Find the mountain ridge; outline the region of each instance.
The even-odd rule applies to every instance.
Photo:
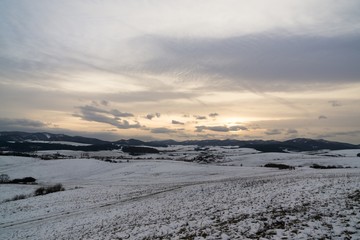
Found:
[[[146,141],[135,139],[123,139],[116,141],[106,141],[95,138],[84,137],[80,136],[71,136],[63,134],[56,134],[45,132],[30,133],[28,132],[5,132],[0,132],[0,147],[12,149],[11,145],[16,143],[17,149],[21,149],[21,144],[25,146],[26,149],[44,149],[48,150],[51,149],[58,150],[62,148],[72,150],[83,150],[85,151],[109,149],[118,149],[124,146],[139,146],[162,147],[166,147],[170,145],[195,145],[203,147],[206,146],[235,146],[245,148],[252,148],[264,152],[275,152],[298,151],[313,151],[327,149],[331,150],[352,149],[359,149],[360,145],[341,142],[330,141],[322,139],[296,138],[283,141],[271,140],[239,140],[231,139],[219,140],[215,139],[207,140],[194,140],[178,141],[170,139],[168,140]],[[72,142],[88,144],[93,146],[70,146],[63,143],[53,144],[57,142]],[[33,142],[31,141],[42,141],[41,143]],[[52,142],[52,144],[46,143],[47,141]]]

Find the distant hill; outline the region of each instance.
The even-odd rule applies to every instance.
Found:
[[[356,149],[360,148],[359,145],[352,144],[339,142],[328,141],[320,139],[321,140],[317,140],[302,138],[298,138],[280,142],[282,141],[268,140],[269,141],[261,140],[251,140],[247,141],[239,140],[192,140],[179,142],[172,140],[159,141],[155,141],[144,143],[143,141],[142,145],[154,146],[169,145],[186,145],[209,146],[236,146],[246,148],[252,148],[264,152],[275,152],[298,151],[312,151],[326,149],[331,150],[352,149]]]
[[[90,138],[79,136],[72,136],[61,134],[54,134],[45,132],[37,133],[18,132],[14,131],[15,132],[0,132],[0,141],[13,141],[17,142],[26,141],[57,141],[72,142],[88,144],[107,144],[110,142],[101,140],[94,138]]]
[[[338,142],[323,140],[324,139],[317,140],[302,138],[298,138],[296,139],[288,140],[283,142],[283,144],[290,146],[295,150],[300,151],[309,151],[325,149],[334,150],[349,149],[353,149],[360,148],[358,147],[360,146],[347,143]]]
[[[293,139],[285,141],[263,140],[248,140],[250,141],[227,139],[229,140],[196,140],[178,141],[172,140],[150,141],[147,142],[135,139],[124,140],[124,139],[113,142],[100,140],[95,138],[89,138],[78,136],[70,136],[62,134],[55,134],[43,132],[39,133],[13,132],[0,132],[0,150],[11,151],[21,151],[23,152],[41,150],[72,150],[93,151],[117,149],[120,149],[125,146],[138,146],[161,147],[166,147],[170,145],[194,145],[203,147],[206,146],[234,146],[246,148],[252,148],[264,152],[276,152],[299,151],[313,151],[325,149],[333,150],[350,149],[359,149],[360,146],[352,144],[339,142],[327,141],[322,139],[318,140],[302,138]],[[89,146],[74,146],[63,144],[53,144],[57,141],[62,142],[71,142],[87,144],[92,144]],[[41,142],[32,142],[30,141],[43,141]],[[52,142],[52,144],[45,142],[47,141]]]

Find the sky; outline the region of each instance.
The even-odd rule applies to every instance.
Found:
[[[196,1],[184,0],[107,0],[66,0],[62,1],[48,0],[1,0],[0,5],[0,131],[21,131],[62,133],[95,137],[107,140],[135,138],[144,140],[167,139],[183,140],[192,139],[269,139],[282,140],[300,137],[341,141],[360,144],[360,1],[356,0],[251,0],[200,0]]]

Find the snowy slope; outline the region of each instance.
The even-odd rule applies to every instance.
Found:
[[[32,158],[0,156],[0,173],[6,173],[12,178],[31,176],[37,178],[39,183],[47,185],[60,182],[65,186],[66,191],[14,201],[0,203],[0,239],[192,239],[295,239],[324,238],[343,239],[348,236],[359,240],[360,198],[360,174],[359,161],[354,150],[336,151],[336,157],[305,153],[259,153],[250,149],[237,149],[230,147],[214,147],[208,150],[223,156],[220,163],[207,164],[179,161],[180,155],[195,156],[199,153],[187,147],[175,147],[168,152],[157,155],[146,155],[128,162],[112,163],[91,159],[67,159],[47,161]],[[30,194],[37,186],[28,185],[10,185],[0,185],[1,200],[8,199],[17,194]],[[305,166],[292,171],[256,167],[271,161]],[[353,167],[348,169],[312,169],[307,167],[312,161],[329,165],[339,161]],[[102,152],[108,156],[122,154],[117,152]]]

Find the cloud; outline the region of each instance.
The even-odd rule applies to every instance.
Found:
[[[231,127],[223,126],[198,126],[194,127],[196,128],[195,132],[201,132],[205,130],[213,131],[218,132],[227,132],[234,131],[245,130],[249,130],[246,127],[242,126],[229,126]]]
[[[166,128],[162,127],[160,128],[155,128],[151,129],[151,133],[158,134],[163,134],[176,133],[176,130]]]
[[[0,118],[0,127],[4,129],[5,129],[8,127],[19,127],[24,128],[29,127],[38,128],[47,127],[49,124],[41,122],[41,121],[34,120],[22,118],[20,119],[18,119]]]
[[[121,112],[116,109],[113,109],[109,111],[109,113],[116,117],[132,117],[135,116],[131,113]]]
[[[100,113],[109,114],[114,116],[115,117],[131,117],[135,116],[131,113],[121,112],[120,111],[116,109],[108,110],[103,109],[89,105],[84,105],[86,106],[80,106],[76,107],[78,108],[82,111],[80,112],[85,112],[90,113],[88,112]]]
[[[328,104],[329,102],[332,106],[333,107],[338,107],[343,105],[338,101],[336,100],[331,100],[333,101],[328,101]]]
[[[328,119],[327,118],[327,117],[323,115],[321,115],[317,118],[320,120]]]
[[[172,120],[172,122],[170,123],[177,125],[184,125],[184,123],[176,120]]]
[[[323,82],[334,81],[339,83],[359,80],[359,71],[356,64],[359,59],[359,16],[355,9],[359,9],[359,1],[351,0],[344,3],[327,3],[323,1],[276,1],[276,9],[259,1],[241,2],[228,1],[224,2],[212,1],[204,7],[203,3],[177,1],[170,3],[163,1],[153,5],[142,3],[144,7],[139,7],[129,2],[115,3],[84,3],[77,1],[70,5],[44,1],[30,4],[26,1],[14,3],[10,1],[3,3],[0,12],[2,25],[1,38],[3,43],[0,70],[4,77],[20,81],[32,79],[33,83],[45,83],[55,85],[50,79],[58,78],[67,79],[74,73],[91,71],[115,74],[119,76],[137,76],[143,73],[166,73],[178,76],[183,80],[188,76],[190,81],[200,77],[210,77],[214,80],[225,79],[219,85],[229,89],[243,87],[256,89],[256,87],[277,90],[288,87],[294,90],[302,84],[295,84],[303,78],[309,82],[316,78]],[[133,95],[138,101],[170,97],[176,92],[165,91],[166,96],[159,97],[163,91],[154,92],[155,87],[150,91]],[[261,84],[268,80],[276,80],[276,84]],[[223,9],[227,17],[218,14],[218,9]],[[158,14],[159,8],[166,9],[162,14]],[[122,29],[121,36],[113,29]],[[180,8],[184,11],[167,11]],[[142,20],[133,16],[145,16]],[[317,14],[320,9],[324,14]],[[66,21],[62,21],[66,13]],[[44,30],[39,32],[39,26]],[[291,82],[291,87],[285,84]],[[178,21],[179,17],[185,21]]]
[[[108,113],[108,111],[94,106],[88,105],[84,105],[86,106],[80,106],[76,107],[78,108],[83,112],[91,112],[104,113]]]
[[[278,135],[282,133],[283,132],[279,129],[269,129],[264,133],[267,135]]]
[[[132,114],[119,112],[119,111],[114,109],[110,111],[109,111],[92,106],[87,105],[85,106],[80,106],[76,108],[80,109],[80,113],[76,113],[72,116],[78,117],[84,120],[92,122],[96,122],[109,124],[118,128],[119,129],[141,128],[141,125],[137,122],[130,124],[129,121],[125,120],[121,120],[120,117],[128,117],[133,116]]]
[[[148,114],[144,117],[150,120],[151,120],[156,116],[153,114]]]
[[[288,129],[286,132],[287,135],[292,134],[298,134],[298,131],[295,129]]]
[[[74,119],[73,123],[65,122],[74,107],[95,100],[91,105],[76,109],[80,118],[106,123],[117,128],[139,127],[135,117],[128,109],[134,109],[143,117],[156,111],[176,114],[189,113],[190,119],[178,118],[190,126],[213,124],[219,126],[212,129],[203,129],[204,133],[222,131],[243,130],[234,126],[226,126],[214,115],[218,111],[232,119],[239,113],[250,119],[291,119],[289,125],[269,121],[261,129],[282,129],[283,134],[287,134],[287,128],[301,129],[302,133],[308,132],[319,133],[323,128],[344,130],[359,129],[358,115],[359,98],[356,94],[360,84],[360,36],[359,13],[360,0],[341,1],[281,0],[267,1],[257,0],[249,1],[217,0],[201,1],[143,1],[139,4],[134,1],[105,1],[72,1],[68,4],[52,1],[41,0],[36,1],[0,1],[0,82],[1,116],[20,119],[27,116],[42,116],[41,121],[53,121],[60,126],[84,124],[80,128],[92,130],[93,124]],[[326,121],[320,121],[310,113],[321,112],[324,102],[329,106],[337,107],[346,103],[342,111],[333,111]],[[121,131],[122,136],[144,134],[139,131]],[[175,127],[164,117],[157,123],[168,123],[162,127]],[[293,109],[286,112],[275,101]],[[193,114],[204,114],[203,119],[194,120]],[[306,111],[294,113],[302,105]],[[156,116],[150,115],[148,119],[157,120]],[[251,134],[258,134],[262,130],[258,129]],[[180,131],[176,137],[182,138]]]
[[[225,90],[232,91],[236,89],[244,89],[257,92],[282,91],[296,91],[303,89],[323,88],[334,84],[357,83],[360,76],[360,68],[356,67],[360,59],[360,34],[348,34],[332,36],[318,36],[289,34],[274,31],[226,38],[177,38],[149,36],[145,36],[143,41],[154,46],[154,48],[161,49],[153,59],[145,63],[143,67],[148,71],[156,74],[167,72],[168,74],[181,73],[176,75],[185,82],[203,79],[207,79],[203,89],[209,89],[213,86]],[[271,85],[265,83],[272,81]]]
[[[217,113],[210,113],[208,116],[212,118],[214,118],[220,115]]]
[[[229,131],[237,131],[241,130],[246,131],[248,130],[248,128],[243,126],[237,125],[235,126],[233,126],[229,127]]]
[[[360,130],[355,130],[357,131],[351,131],[335,132],[330,132],[323,134],[318,135],[317,138],[332,138],[342,136],[347,136],[356,137],[360,136]]]
[[[218,132],[227,132],[230,130],[225,126],[196,126],[196,132],[202,132],[204,130],[208,130]]]
[[[206,116],[196,115],[192,116],[197,120],[205,120],[208,118]]]
[[[156,117],[158,118],[162,115],[159,113],[150,113],[146,115],[145,118],[146,118],[150,120],[151,120]]]
[[[110,104],[109,101],[105,100],[102,100],[100,103],[104,106],[108,106]]]

